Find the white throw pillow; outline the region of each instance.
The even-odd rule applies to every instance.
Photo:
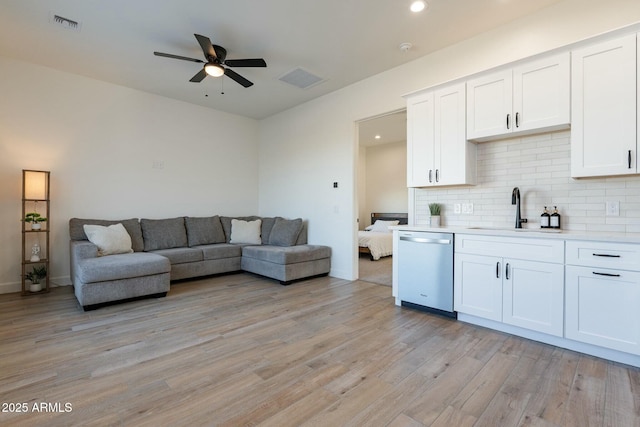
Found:
[[[98,256],[127,253],[132,253],[132,242],[130,236],[122,224],[118,223],[110,226],[92,225],[83,225],[84,231],[89,241],[98,247]]]
[[[398,220],[387,221],[383,220],[376,220],[376,222],[372,225],[365,228],[365,230],[370,231],[387,232],[391,232],[388,227],[390,226],[394,226],[399,224]]]
[[[232,219],[231,224],[231,232],[230,243],[237,244],[254,244],[258,245],[262,244],[261,237],[261,225],[262,221],[260,219],[252,221],[248,221]]]

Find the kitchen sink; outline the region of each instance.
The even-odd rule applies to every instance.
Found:
[[[539,229],[541,228],[535,229],[531,229],[525,228],[517,229],[514,227],[508,228],[510,227],[490,227],[478,226],[476,227],[467,227],[468,229],[475,230],[485,230],[502,231],[525,232],[551,233],[560,233],[563,231],[560,229]]]

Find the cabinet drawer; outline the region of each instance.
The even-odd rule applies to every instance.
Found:
[[[636,244],[612,243],[584,241],[566,241],[566,263],[570,265],[588,266],[606,268],[621,269],[633,271],[640,271],[640,245]]]
[[[531,238],[520,238],[457,234],[455,236],[455,253],[462,253],[480,255],[487,255],[517,259],[564,264],[564,241],[562,240]]]

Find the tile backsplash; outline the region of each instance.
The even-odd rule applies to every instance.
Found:
[[[545,205],[552,211],[555,205],[562,216],[562,229],[573,230],[615,232],[640,232],[640,176],[607,178],[571,179],[570,174],[570,130],[557,132],[478,144],[477,156],[477,186],[458,187],[421,188],[415,190],[415,224],[420,225],[429,225],[429,213],[428,204],[436,202],[442,204],[442,225],[465,226],[513,227],[515,223],[515,206],[511,204],[512,188],[520,187],[522,217],[529,219],[524,228],[539,228],[541,216]],[[619,216],[605,216],[606,202],[620,202]],[[454,213],[454,208],[457,203],[473,204],[473,214]]]

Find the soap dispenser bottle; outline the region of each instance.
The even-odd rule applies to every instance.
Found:
[[[554,206],[554,211],[550,216],[550,228],[560,229],[561,227],[561,217],[559,213],[558,214],[557,206]]]
[[[546,207],[545,205],[543,214],[541,215],[540,228],[549,228],[550,226],[550,215],[547,209],[547,205]]]

